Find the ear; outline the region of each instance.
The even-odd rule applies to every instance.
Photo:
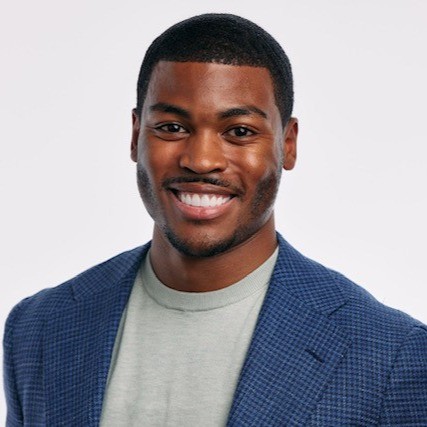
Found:
[[[140,119],[136,110],[137,109],[133,109],[132,112],[132,131],[131,144],[131,148],[130,152],[131,158],[134,162],[137,162],[138,145],[138,141],[140,129]]]
[[[297,147],[298,125],[298,120],[295,118],[290,118],[288,122],[284,131],[284,136],[283,147],[284,153],[283,168],[286,170],[292,170],[295,166],[297,155]]]

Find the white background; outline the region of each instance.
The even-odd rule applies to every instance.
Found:
[[[137,74],[144,53],[152,39],[169,26],[192,15],[209,11],[236,13],[255,21],[277,38],[291,57],[295,78],[296,103],[294,113],[300,120],[299,159],[296,170],[285,174],[276,207],[277,227],[297,249],[361,284],[383,302],[427,322],[426,222],[427,144],[426,117],[427,82],[427,2],[422,0],[295,1],[256,1],[141,1],[4,1],[0,24],[1,61],[0,98],[0,201],[0,244],[1,324],[15,302],[43,288],[59,284],[79,272],[122,251],[141,244],[150,239],[152,224],[140,201],[135,184],[135,167],[129,158],[131,109],[134,105]],[[5,411],[3,401],[0,405],[1,420]]]

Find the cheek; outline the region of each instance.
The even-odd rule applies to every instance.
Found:
[[[176,144],[170,142],[158,141],[153,141],[146,138],[142,138],[139,142],[138,163],[150,176],[150,177],[161,176],[168,173],[177,163]]]
[[[268,150],[263,150],[259,152],[254,152],[246,153],[246,155],[240,158],[245,160],[243,162],[245,175],[258,185],[258,182],[266,179],[272,175],[272,174],[276,174],[279,169],[281,169],[281,161],[280,157],[279,152],[272,148]]]

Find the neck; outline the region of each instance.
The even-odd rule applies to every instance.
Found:
[[[225,252],[215,256],[202,258],[192,257],[183,254],[173,247],[161,231],[156,227],[154,228],[153,239],[150,254],[150,258],[154,272],[161,282],[169,287],[180,291],[193,292],[207,292],[221,289],[231,285],[242,279],[266,261],[272,254],[277,246],[277,241],[273,217],[271,217],[264,226],[248,239]]]

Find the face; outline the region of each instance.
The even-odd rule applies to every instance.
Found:
[[[137,164],[138,187],[145,206],[155,223],[155,234],[163,237],[182,254],[195,257],[213,256],[243,244],[273,222],[273,206],[283,168],[292,170],[295,160],[297,125],[293,118],[284,129],[275,101],[272,81],[267,68],[188,62],[184,63],[163,61],[158,63],[153,71],[140,118],[134,114],[134,121],[131,157]]]

